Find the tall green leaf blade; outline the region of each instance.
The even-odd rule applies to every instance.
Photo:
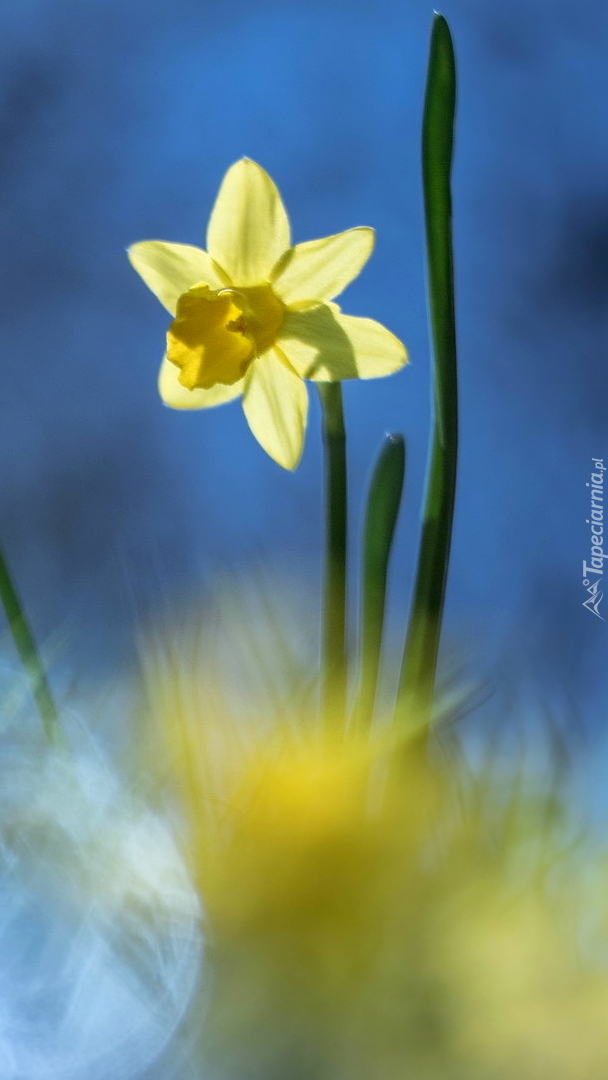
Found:
[[[457,371],[452,230],[451,174],[456,98],[456,75],[454,51],[448,24],[442,15],[435,15],[432,30],[423,123],[422,158],[426,235],[429,306],[433,356],[432,371],[434,406],[433,427],[420,550],[414,593],[401,673],[395,717],[398,722],[425,728],[430,722],[450,550],[455,497],[458,436]]]

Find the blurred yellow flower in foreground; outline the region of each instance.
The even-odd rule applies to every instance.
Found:
[[[205,1048],[225,1076],[264,1077],[304,1076],[319,1080],[446,1080],[486,1080],[515,1076],[525,1080],[603,1080],[608,1073],[605,1019],[608,1014],[608,959],[604,906],[607,860],[597,848],[585,852],[571,846],[561,824],[547,830],[548,802],[533,794],[508,796],[481,777],[485,806],[463,794],[475,781],[454,758],[448,768],[431,762],[424,747],[381,737],[366,741],[354,735],[333,742],[311,728],[278,725],[272,731],[227,719],[215,724],[184,716],[184,698],[165,719],[166,738],[185,803],[192,871],[201,895],[207,926],[212,989],[205,1025]]]
[[[197,409],[226,403],[242,395],[244,412],[252,433],[270,456],[285,468],[294,469],[301,457],[309,401],[303,380],[331,381],[386,376],[407,363],[405,347],[391,332],[373,320],[343,315],[332,302],[359,273],[372,252],[374,230],[362,227],[291,247],[289,221],[278,190],[269,175],[253,161],[244,158],[229,169],[223,180],[207,228],[207,251],[186,244],[146,241],[134,244],[128,252],[131,263],[149,287],[175,317],[167,334],[167,349],[159,377],[159,391],[166,404],[176,409]]]

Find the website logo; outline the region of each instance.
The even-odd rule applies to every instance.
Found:
[[[603,548],[604,473],[606,468],[602,459],[592,458],[593,468],[590,479],[586,486],[590,489],[591,503],[590,518],[585,521],[591,528],[590,563],[583,559],[583,585],[589,595],[583,602],[583,606],[603,621],[606,621],[600,613],[599,607],[603,597],[603,589],[604,560],[608,558],[608,553],[604,553]]]

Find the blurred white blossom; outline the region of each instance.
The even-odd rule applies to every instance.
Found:
[[[197,983],[201,954],[198,900],[166,823],[129,793],[97,752],[73,753],[20,745],[4,746],[0,765],[3,777],[0,804],[1,877],[0,882],[0,1074],[3,1080],[122,1080],[139,1075],[161,1054],[184,1016]]]

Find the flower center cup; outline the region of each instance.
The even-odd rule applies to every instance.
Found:
[[[231,385],[242,378],[253,360],[272,347],[282,323],[285,309],[268,284],[237,289],[230,288],[214,291],[204,284],[194,286],[179,298],[175,318],[171,324],[167,336],[167,358],[180,369],[179,382],[188,389],[208,389],[218,383]]]

